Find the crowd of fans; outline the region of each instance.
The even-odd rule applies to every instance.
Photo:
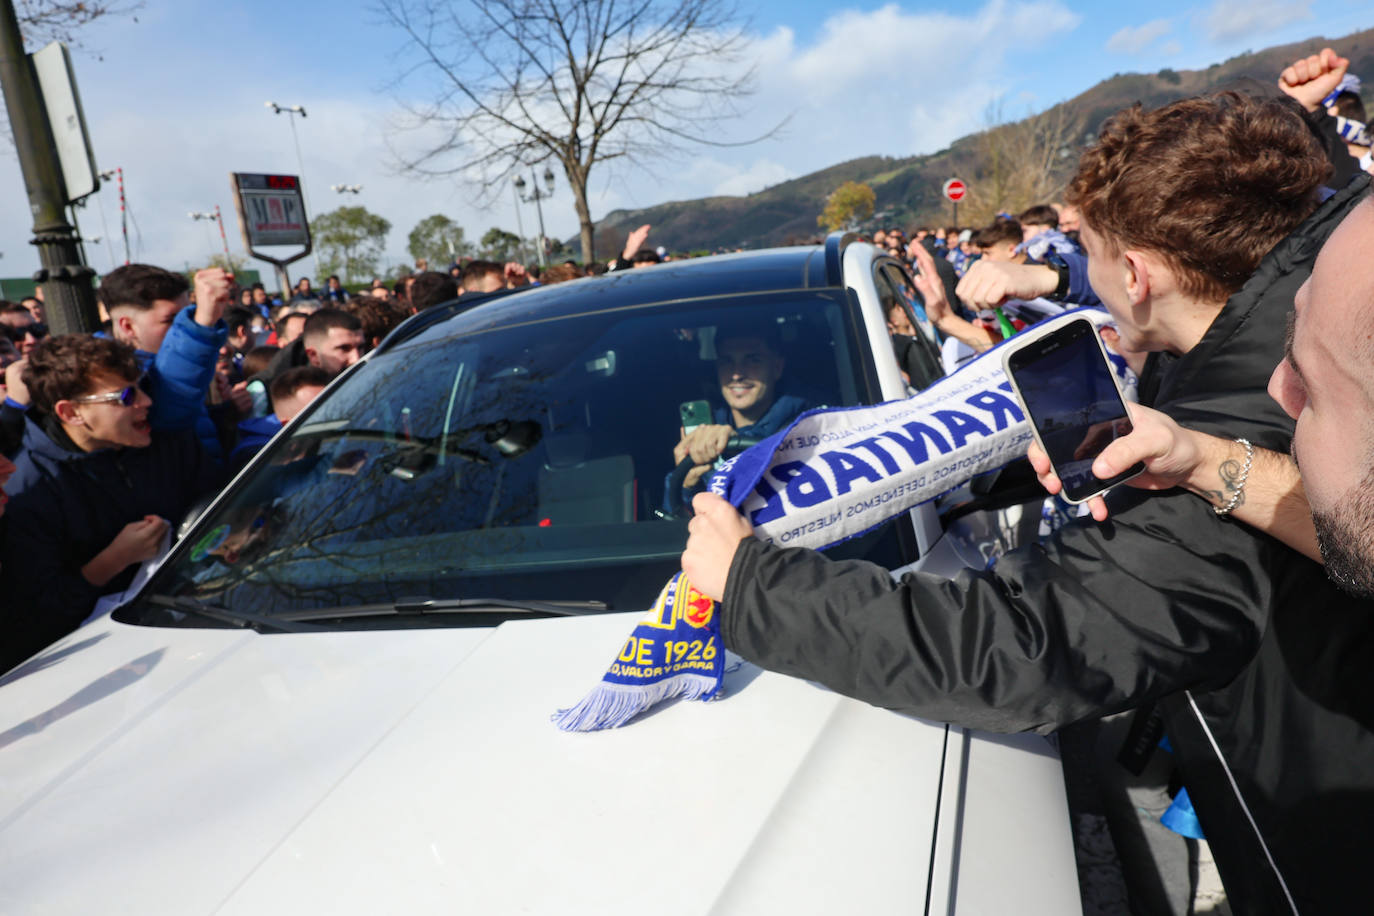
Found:
[[[420,260],[415,271],[389,285],[380,279],[353,293],[333,274],[318,288],[304,276],[291,289],[273,293],[260,283],[242,286],[223,268],[203,269],[191,277],[148,264],[127,264],[103,276],[96,292],[102,325],[95,334],[49,337],[41,291],[16,303],[0,299],[0,368],[4,369],[0,430],[0,477],[10,483],[0,569],[10,570],[0,603],[0,673],[82,624],[101,596],[127,588],[140,563],[164,551],[170,528],[217,490],[335,378],[414,314],[449,302],[532,285],[545,285],[660,261],[659,253],[639,250],[649,227],[631,235],[632,248],[616,261],[584,267],[570,261],[544,268],[475,259],[435,272]]]
[[[259,282],[243,288],[222,268],[203,269],[191,277],[146,264],[129,264],[103,276],[97,291],[103,325],[96,334],[49,337],[41,296],[0,303],[0,362],[5,368],[0,424],[0,484],[10,493],[0,550],[0,671],[6,670],[77,627],[91,614],[100,596],[127,588],[139,564],[164,550],[172,526],[219,487],[344,371],[413,314],[466,297],[656,264],[672,256],[647,246],[648,225],[631,232],[618,258],[605,264],[579,265],[569,260],[543,269],[477,259],[436,272],[425,265],[391,285],[379,279],[353,293],[332,275],[317,289],[309,277],[274,295]],[[872,233],[872,243],[914,268],[916,313],[895,306],[887,320],[894,339],[915,337],[914,319],[942,342],[946,370],[1071,303],[1101,305],[1086,273],[1092,232],[1111,228],[1124,243],[1150,227],[1112,226],[1108,213],[1095,212],[1084,231],[1080,207],[1102,206],[1089,169],[1118,167],[1086,158],[1066,203],[1046,201],[979,227],[886,228]],[[1259,231],[1255,250],[1198,236],[1190,250],[1151,268],[1202,303],[1227,302],[1266,252],[1311,211],[1279,201],[1286,223]],[[1348,79],[1318,104],[1304,99],[1314,129],[1328,132],[1335,176],[1265,177],[1255,165],[1244,179],[1310,191],[1323,179],[1335,187],[1356,168],[1370,169],[1370,135],[1355,84]],[[1145,349],[1166,350],[1181,360],[1198,341],[1118,340],[1133,365],[1141,367]],[[1161,129],[1138,114],[1115,122],[1123,135]],[[1253,566],[1240,571],[1262,580],[1260,547],[1246,544],[1234,547]],[[1140,304],[1173,293],[1172,288],[1157,286],[1139,293]],[[1296,138],[1289,164],[1302,161],[1307,141]],[[1251,144],[1259,134],[1226,125]],[[1041,727],[1046,719],[1017,720],[1016,727]],[[1225,119],[1207,104],[1195,116]],[[739,607],[749,606],[743,585],[735,587]],[[1241,102],[1222,102],[1221,109],[1245,110]],[[1245,117],[1283,120],[1269,111]]]

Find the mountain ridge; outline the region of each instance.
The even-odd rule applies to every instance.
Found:
[[[876,211],[885,224],[907,226],[948,223],[952,210],[939,191],[945,179],[956,174],[970,184],[972,203],[989,180],[988,130],[958,138],[943,150],[912,157],[870,155],[841,162],[742,196],[716,196],[658,203],[647,207],[612,211],[595,224],[598,255],[614,256],[628,231],[647,222],[653,226],[650,243],[674,251],[718,250],[791,244],[814,238],[820,232],[815,221],[828,195],[846,180],[870,183],[877,194]],[[1118,73],[1036,115],[990,129],[994,132],[1023,126],[1031,118],[1062,117],[1086,139],[1095,136],[1103,120],[1136,101],[1149,108],[1200,93],[1242,85],[1273,92],[1279,72],[1296,58],[1330,45],[1351,60],[1351,73],[1374,75],[1374,32],[1372,28],[1334,39],[1317,37],[1239,55],[1201,70],[1162,69],[1154,74]],[[1374,79],[1362,91],[1367,105],[1374,109]],[[960,223],[968,224],[974,207],[960,213]]]

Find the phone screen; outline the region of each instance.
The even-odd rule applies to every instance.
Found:
[[[1064,496],[1072,502],[1081,502],[1143,471],[1141,464],[1105,481],[1092,474],[1091,465],[1104,448],[1115,439],[1130,433],[1132,426],[1092,323],[1078,319],[1008,355],[1007,367],[1026,407],[1038,437],[1062,483]]]

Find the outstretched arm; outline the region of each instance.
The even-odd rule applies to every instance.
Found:
[[[1235,518],[1278,539],[1291,548],[1319,562],[1321,558],[1309,505],[1297,467],[1289,456],[1254,447],[1251,468],[1245,473],[1246,450],[1240,441],[1220,438],[1183,428],[1164,413],[1134,403],[1129,407],[1134,431],[1107,446],[1093,464],[1093,474],[1104,479],[1125,471],[1137,462],[1145,462],[1146,472],[1128,482],[1129,486],[1152,490],[1184,488],[1219,508],[1227,505],[1240,494],[1231,513]],[[1027,454],[1041,481],[1048,491],[1056,494],[1062,487],[1044,452],[1034,443]],[[1095,519],[1102,521],[1109,516],[1105,501],[1099,496],[1088,503]]]

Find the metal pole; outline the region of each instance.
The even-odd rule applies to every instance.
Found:
[[[512,184],[512,189],[515,200],[515,213],[517,220],[517,228],[521,243],[520,245],[522,257],[527,257],[525,250],[525,238],[523,232],[523,224],[520,212],[520,205],[521,201],[518,189]]]
[[[97,193],[95,196],[97,203],[102,226],[103,236],[110,259],[112,271],[116,266],[113,246],[110,241],[111,238],[109,233],[101,195]]]
[[[131,262],[128,230],[127,209],[124,180],[122,166],[116,169],[120,202],[121,227],[124,246],[125,259],[124,263],[127,267]]]
[[[536,204],[540,231],[538,242],[538,260],[541,268],[547,267],[547,262],[545,250],[545,232],[541,201],[544,195],[540,191],[535,179],[535,172],[531,169],[532,195]]]
[[[219,226],[226,262],[225,266],[226,270],[231,269],[231,258],[220,207],[217,203],[215,206],[215,218]]]
[[[295,112],[286,108],[293,138],[293,142],[298,161],[298,167],[300,174],[302,201],[307,222],[309,218],[309,204],[304,175],[303,159],[299,145],[297,132],[294,121]],[[313,267],[313,272],[318,279],[319,269],[318,256],[312,254],[311,259]]]
[[[33,276],[42,286],[46,313],[55,333],[89,333],[100,327],[92,281],[95,272],[83,262],[78,249],[76,233],[66,218],[67,195],[51,129],[31,61],[25,50],[12,0],[0,0],[0,82],[33,220],[33,244],[37,246],[41,267]]]

